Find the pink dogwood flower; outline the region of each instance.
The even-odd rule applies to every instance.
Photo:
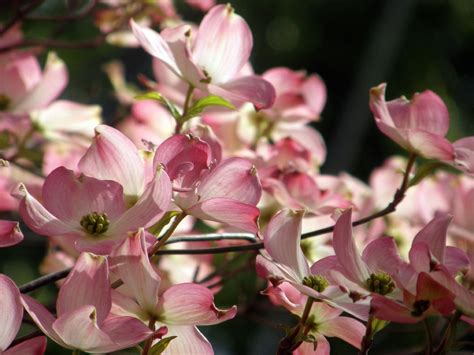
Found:
[[[386,83],[370,89],[370,107],[374,115],[377,126],[383,133],[407,150],[425,157],[445,161],[451,161],[454,157],[454,151],[452,145],[445,137],[449,128],[449,114],[446,106],[440,97],[431,91],[427,90],[420,94],[415,94],[411,101],[408,100],[404,97],[387,102],[385,100],[385,93]]]
[[[215,153],[220,158],[220,153],[202,140],[191,135],[176,135],[163,142],[155,151],[154,166],[163,165],[173,183],[173,187],[176,192],[174,198],[175,205],[184,212],[197,218],[224,223],[254,233],[258,231],[257,220],[260,210],[256,207],[261,195],[261,188],[255,167],[250,161],[240,158],[230,158],[216,164]]]
[[[18,222],[5,220],[0,220],[0,247],[7,247],[15,245],[19,243],[23,240],[24,236],[20,229]]]
[[[200,325],[210,325],[217,324],[233,318],[236,314],[236,306],[226,310],[217,309],[213,302],[214,295],[209,289],[201,285],[190,283],[185,283],[174,285],[164,290],[160,290],[161,279],[151,264],[147,254],[145,244],[144,231],[142,230],[126,238],[120,247],[115,250],[111,257],[114,272],[120,277],[124,284],[112,292],[113,308],[113,313],[117,315],[133,315],[148,323],[153,320],[157,327],[167,326],[167,336],[177,336],[177,339],[173,340],[167,349],[170,353],[203,354],[209,354],[213,353],[211,345],[195,326]]]
[[[133,32],[144,49],[151,55],[164,63],[177,75],[199,90],[221,96],[235,102],[251,102],[259,109],[271,107],[275,99],[275,90],[269,82],[257,76],[238,76],[240,70],[248,61],[253,44],[252,34],[245,20],[235,13],[233,8],[229,5],[217,5],[211,9],[202,21],[196,34],[192,34],[192,29],[188,24],[166,29],[159,34],[149,28],[141,27],[132,20],[131,24]]]
[[[46,347],[46,337],[36,337],[22,342],[14,346],[9,348],[10,343],[11,344],[18,332],[22,323],[23,313],[23,307],[21,301],[21,296],[19,291],[14,282],[5,275],[0,275],[0,321],[2,325],[0,329],[0,353],[4,355],[13,355],[17,354],[32,355],[43,355]]]
[[[143,193],[133,206],[127,208],[122,186],[117,182],[109,180],[100,180],[83,175],[77,177],[71,170],[61,167],[53,171],[45,180],[43,187],[43,200],[42,204],[30,194],[24,186],[20,188],[21,199],[20,208],[20,214],[27,225],[36,233],[47,236],[61,236],[70,240],[78,251],[93,251],[100,254],[108,254],[112,248],[123,240],[129,231],[134,231],[141,227],[147,227],[157,222],[166,211],[171,199],[171,185],[167,174],[162,170],[157,171],[153,179],[145,188]]]
[[[86,253],[82,253],[76,264],[63,285],[60,289],[56,306],[57,312],[57,318],[36,300],[26,295],[22,295],[22,303],[26,310],[41,330],[49,337],[64,348],[75,349],[91,353],[108,353],[127,348],[135,345],[152,335],[152,331],[138,319],[126,316],[116,316],[110,313],[112,303],[107,258]]]

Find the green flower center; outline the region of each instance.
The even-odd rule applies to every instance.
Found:
[[[3,94],[0,94],[0,111],[4,111],[8,109],[11,103],[11,99],[7,96]]]
[[[106,213],[93,212],[93,213],[83,216],[80,222],[81,226],[91,235],[99,235],[105,233],[108,229],[110,222],[108,218]]]
[[[417,300],[419,301],[415,301],[413,305],[413,309],[411,313],[411,315],[415,317],[419,317],[429,308],[431,304],[429,300]]]
[[[311,288],[316,291],[318,292],[322,292],[329,286],[329,282],[328,281],[324,276],[318,275],[310,275],[312,276],[307,276],[303,278],[302,283],[304,285]]]
[[[376,274],[372,273],[366,282],[368,289],[372,292],[377,293],[381,295],[385,295],[391,293],[395,289],[395,285],[391,278],[386,272],[380,272]]]

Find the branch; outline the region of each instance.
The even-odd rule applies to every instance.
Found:
[[[23,293],[27,293],[32,291],[45,285],[55,282],[64,278],[68,275],[71,270],[71,268],[70,268],[63,270],[53,273],[48,274],[44,276],[38,278],[19,287],[20,292]]]

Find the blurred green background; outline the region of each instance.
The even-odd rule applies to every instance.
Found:
[[[448,137],[452,140],[474,134],[474,0],[468,0],[251,0],[234,0],[231,5],[248,21],[254,37],[252,63],[257,74],[277,65],[314,72],[322,76],[328,88],[328,101],[323,113],[323,120],[315,125],[322,133],[328,145],[328,159],[322,170],[327,173],[350,172],[363,179],[388,156],[403,152],[376,129],[368,107],[368,89],[382,82],[388,82],[387,98],[391,99],[403,95],[410,97],[414,92],[432,89],[447,102],[451,116],[451,128]],[[217,298],[217,305],[250,303],[250,307],[242,316],[218,326],[201,328],[214,346],[217,354],[272,354],[283,331],[267,323],[288,323],[292,321],[283,310],[272,309],[263,297],[254,292],[264,286],[251,271],[231,279]],[[103,105],[105,121],[114,124],[124,113],[119,109],[108,80],[101,67],[112,59],[120,59],[126,65],[128,81],[137,83],[136,76],[140,73],[151,75],[150,57],[141,49],[125,49],[105,45],[94,49],[54,49],[67,64],[70,76],[69,86],[62,97],[80,102]],[[0,250],[0,272],[9,275],[20,284],[38,276],[37,266],[46,250],[43,239],[31,238],[20,246]],[[376,338],[372,354],[408,353],[413,342],[424,336],[421,327],[417,325],[410,328],[390,326]],[[72,41],[90,38],[98,34],[90,17],[80,21],[64,23],[59,38]],[[52,25],[45,22],[25,21],[23,26],[26,38],[42,38],[57,30],[57,24]],[[65,0],[47,0],[37,10],[37,14],[64,14]],[[176,5],[183,18],[199,22],[202,14],[177,0]],[[0,0],[0,20],[4,21],[11,16],[15,1]],[[336,354],[355,353],[354,349],[338,341],[330,341]],[[52,286],[33,294],[48,303],[56,292]],[[69,354],[49,343],[47,354]],[[416,329],[415,336],[406,337],[406,332]]]

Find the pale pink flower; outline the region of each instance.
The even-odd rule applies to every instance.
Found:
[[[0,247],[7,247],[15,245],[21,242],[24,238],[19,226],[19,223],[15,221],[0,220]]]
[[[144,230],[128,237],[119,248],[115,250],[111,257],[114,272],[120,277],[124,284],[112,293],[113,307],[113,313],[117,315],[133,315],[148,323],[153,318],[158,327],[166,326],[168,330],[167,336],[178,336],[170,344],[167,350],[171,353],[213,353],[211,345],[195,326],[200,325],[209,325],[218,324],[232,318],[236,315],[236,306],[226,310],[217,309],[213,302],[214,295],[209,289],[201,285],[190,283],[177,284],[169,287],[162,292],[160,288],[161,279],[152,266],[147,255],[144,238]]]
[[[236,14],[230,5],[219,5],[212,8],[204,18],[194,38],[191,27],[186,25],[164,30],[159,34],[148,28],[141,27],[132,20],[131,24],[133,32],[144,49],[150,54],[164,63],[178,76],[203,92],[208,92],[224,97],[233,102],[252,102],[258,109],[271,107],[275,98],[275,91],[272,85],[262,78],[255,76],[237,77],[238,73],[244,65],[248,61],[253,43],[252,34],[246,22]]]
[[[60,167],[53,171],[46,179],[43,186],[43,205],[23,187],[20,188],[21,201],[20,206],[20,214],[27,225],[36,233],[47,236],[61,236],[74,242],[77,250],[82,251],[87,250],[102,254],[108,254],[113,246],[121,242],[126,236],[128,231],[134,231],[141,227],[148,227],[157,222],[166,211],[171,200],[171,185],[168,177],[163,170],[159,170],[134,205],[127,209],[122,187],[118,182],[107,180],[100,180],[83,175],[76,177],[74,173],[66,168]]]
[[[454,151],[454,165],[463,171],[470,175],[474,175],[474,136],[463,138],[458,140],[453,143]]]
[[[110,313],[112,303],[110,282],[108,271],[108,264],[106,258],[86,253],[82,253],[75,266],[60,289],[57,302],[57,318],[36,300],[26,295],[22,295],[22,303],[26,310],[41,330],[49,337],[63,347],[93,353],[107,353],[130,347],[135,345],[152,335],[152,331],[138,319],[126,316],[117,316]]]

